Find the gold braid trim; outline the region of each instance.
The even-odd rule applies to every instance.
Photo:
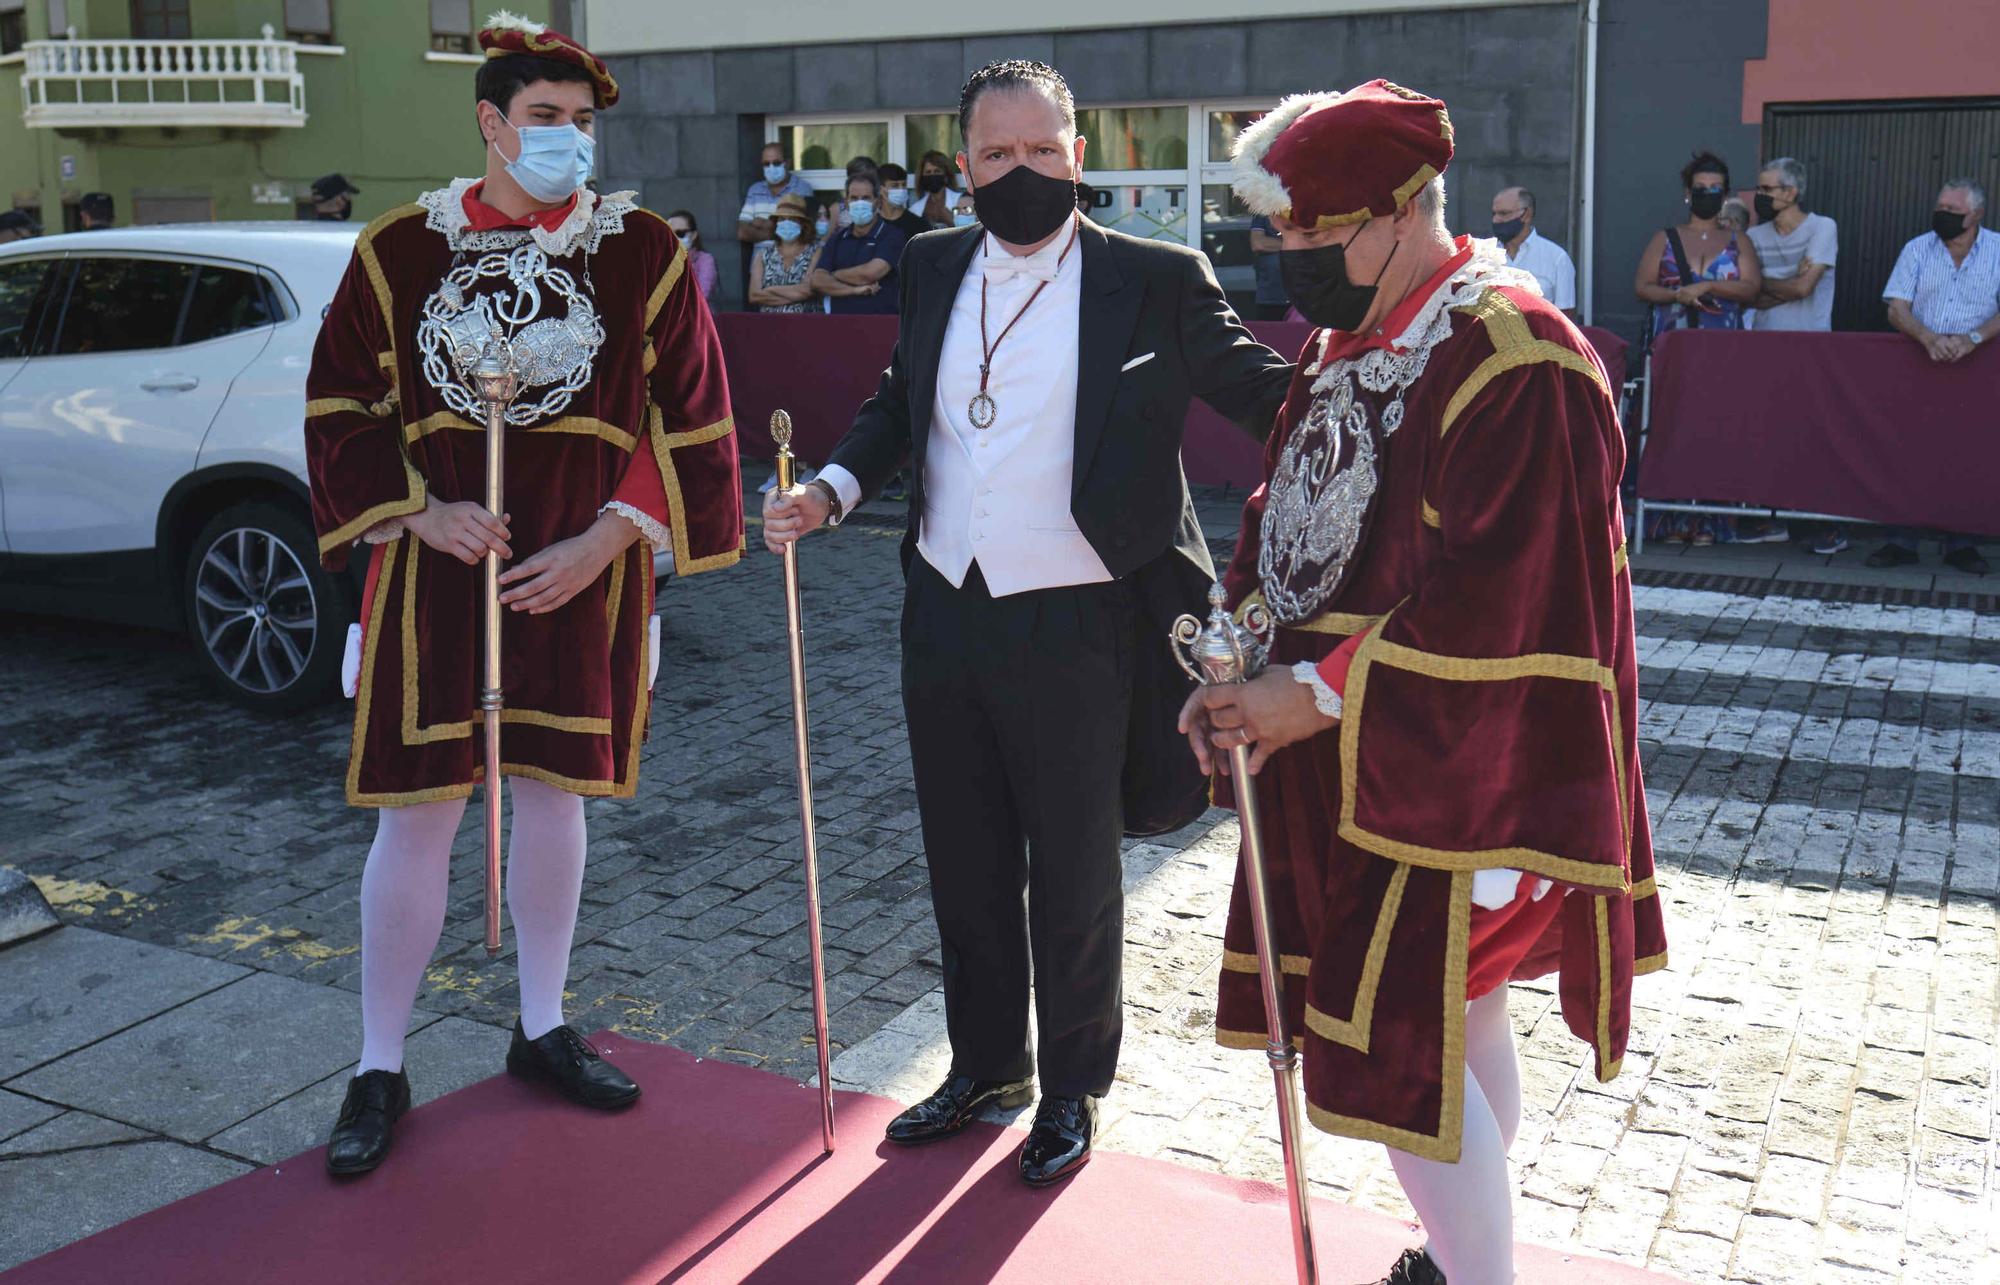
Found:
[[[427,504],[424,480],[406,456],[402,459],[408,490],[405,497],[373,506],[318,540],[318,552],[323,556],[332,549],[351,543],[380,522],[420,511]]]
[[[382,418],[386,413],[381,402],[372,406],[352,398],[333,397],[308,400],[305,407],[305,417],[309,419],[340,413],[356,413],[373,418]]]
[[[1381,976],[1411,868],[1408,864],[1397,864],[1385,889],[1354,997],[1351,1019],[1334,1018],[1308,1003],[1305,1009],[1305,1023],[1313,1033],[1366,1054],[1369,1050],[1374,1006]]]
[[[1635,901],[1658,895],[1656,880],[1653,876],[1632,884],[1629,895]]]
[[[664,414],[657,403],[649,403],[649,429],[669,506],[676,574],[684,576],[734,565],[742,557],[743,543],[740,539],[736,547],[704,558],[696,558],[692,555],[687,532],[686,503],[672,455],[673,449],[706,444],[734,433],[733,416],[700,428],[669,433],[664,429]]]
[[[419,648],[416,630],[416,611],[419,565],[424,549],[420,541],[408,538],[409,549],[401,615],[402,679],[401,737],[403,745],[410,746],[471,737],[474,720],[438,724],[427,727],[419,726]],[[378,600],[388,587],[385,583],[377,588]]]
[[[1255,975],[1261,972],[1257,954],[1224,950],[1222,957],[1222,969],[1229,971]],[[1285,954],[1280,956],[1281,972],[1288,975],[1305,976],[1310,972],[1311,960],[1310,956]]]
[[[520,431],[528,433],[563,433],[594,436],[628,452],[635,451],[639,440],[636,435],[600,419],[580,416],[568,416]],[[445,430],[484,432],[484,426],[475,424],[447,409],[406,425],[404,431],[406,441],[413,442],[436,431]]]
[[[1632,967],[1634,976],[1642,976],[1665,969],[1670,961],[1667,951],[1654,955],[1635,959]]]
[[[684,249],[676,240],[673,244],[673,257],[648,299],[644,316],[644,329],[649,333],[674,286],[680,279],[684,271],[687,257]]]
[[[1497,658],[1467,658],[1428,653],[1383,639],[1378,633],[1367,638],[1357,649],[1347,678],[1339,749],[1342,789],[1338,834],[1353,844],[1392,860],[1458,872],[1509,867],[1587,889],[1604,889],[1630,894],[1626,866],[1616,868],[1617,883],[1608,883],[1613,868],[1524,847],[1508,847],[1467,851],[1439,849],[1386,837],[1360,827],[1355,819],[1359,764],[1359,739],[1371,669],[1378,663],[1446,681],[1500,681],[1539,677],[1591,682],[1611,695],[1612,750],[1620,797],[1621,830],[1629,861],[1630,842],[1630,784],[1624,758],[1621,712],[1614,674],[1593,658],[1549,653]]]
[[[1611,938],[1608,921],[1608,897],[1593,897],[1597,944],[1599,993],[1596,1029],[1597,1075],[1599,1082],[1609,1082],[1617,1076],[1622,1066],[1622,1058],[1614,1058],[1611,1053],[1610,1019],[1612,1000]]]
[[[1424,524],[1435,529],[1441,529],[1441,515],[1426,499],[1421,502],[1420,516]]]
[[[1218,1026],[1215,1033],[1217,1044],[1224,1048],[1263,1051],[1269,1047],[1268,1035],[1263,1034],[1232,1030]],[[1303,1052],[1304,1046],[1304,1035],[1300,1034],[1292,1036],[1292,1044]]]
[[[1279,624],[1278,628],[1294,631],[1344,637],[1365,632],[1381,622],[1387,616],[1340,612],[1327,612],[1295,625]],[[1241,625],[1251,607],[1267,605],[1264,595],[1259,589],[1247,596],[1234,613],[1234,620]]]
[[[1614,577],[1629,566],[1629,546],[1622,539],[1613,556],[1612,564]]]

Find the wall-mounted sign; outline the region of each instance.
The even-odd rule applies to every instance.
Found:
[[[287,184],[280,182],[261,182],[251,184],[252,202],[259,205],[275,205],[288,206],[294,203]]]
[[[60,178],[64,181],[75,181],[78,169],[75,157],[71,155],[62,155],[59,159],[59,168]]]

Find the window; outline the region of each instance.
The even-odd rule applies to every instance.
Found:
[[[287,38],[303,44],[328,45],[335,44],[332,17],[332,0],[285,0],[285,26]]]
[[[214,266],[203,266],[199,270],[179,339],[182,344],[198,343],[270,324],[275,320],[263,280],[253,273]]]
[[[783,148],[791,169],[804,175],[817,186],[840,187],[845,177],[845,166],[857,156],[867,156],[878,164],[894,159],[889,154],[890,130],[886,121],[827,121],[805,123],[780,127],[775,141]],[[820,182],[820,172],[825,172],[832,182]]]
[[[1084,161],[1091,171],[1166,170],[1186,170],[1188,159],[1188,110],[1184,107],[1089,108],[1078,112],[1078,129],[1089,141]]]
[[[183,40],[192,38],[190,0],[130,0],[130,16],[132,36],[137,39],[172,39]]]
[[[159,260],[107,258],[79,258],[54,352],[60,355],[171,347],[194,274],[193,265]]]
[[[25,0],[0,0],[0,55],[12,54],[21,50],[26,41]]]
[[[431,48],[433,52],[456,53],[471,53],[474,49],[474,29],[472,11],[472,0],[430,0],[431,22]]]
[[[31,327],[39,310],[37,306],[52,261],[45,259],[11,259],[0,262],[0,359],[18,358],[29,355],[35,338]]]
[[[939,152],[948,158],[947,170],[954,188],[962,188],[962,182],[956,174],[955,157],[960,140],[956,113],[936,113],[932,114],[909,114],[904,117],[905,160],[899,162],[914,174],[922,157],[928,152]]]

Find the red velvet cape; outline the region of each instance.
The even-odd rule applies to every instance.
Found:
[[[1532,292],[1498,286],[1461,308],[1406,397],[1402,426],[1382,443],[1376,507],[1347,582],[1314,619],[1276,633],[1271,667],[1321,661],[1347,638],[1364,633],[1346,680],[1344,717],[1338,728],[1278,752],[1257,777],[1290,1032],[1304,1050],[1308,1115],[1318,1127],[1447,1162],[1458,1159],[1462,1129],[1464,1025],[1475,911],[1470,900],[1473,871],[1509,867],[1556,880],[1561,909],[1535,942],[1511,942],[1517,977],[1560,970],[1561,1007],[1571,1031],[1593,1046],[1599,1079],[1615,1076],[1626,1045],[1632,975],[1665,966],[1665,944],[1636,746],[1637,688],[1630,587],[1617,489],[1625,452],[1613,401],[1597,356],[1568,320]],[[1263,1048],[1265,1026],[1250,922],[1240,878],[1230,905],[1218,1002],[1218,1039],[1227,1046]],[[1225,578],[1235,604],[1260,595],[1257,562],[1265,488],[1246,502],[1241,543]],[[1267,478],[1310,405],[1321,334],[1309,341],[1266,459]],[[1218,778],[1218,803],[1231,803],[1230,781]],[[1384,395],[1361,393],[1379,417]]]
[[[558,416],[508,431],[505,487],[515,561],[587,530],[637,460],[660,473],[677,572],[691,574],[734,564],[744,548],[741,487],[720,344],[676,236],[657,215],[634,209],[595,249],[550,260],[582,280],[587,272],[607,335],[589,383]],[[384,215],[366,228],[321,329],[308,382],[305,432],[314,515],[324,565],[340,568],[357,538],[386,519],[416,512],[432,493],[444,501],[483,500],[484,429],[449,410],[424,375],[415,340],[423,304],[453,264],[452,248],[414,203]],[[381,559],[368,604],[346,796],[351,804],[380,807],[467,796],[483,773],[477,728],[483,574],[403,533],[375,555]],[[503,627],[503,769],[584,795],[631,797],[650,704],[647,631],[653,596],[650,547],[641,539],[614,560],[597,582],[548,615],[507,612]]]

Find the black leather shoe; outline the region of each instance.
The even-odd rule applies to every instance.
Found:
[[[1982,576],[1986,575],[1990,569],[1987,561],[1975,548],[1968,546],[1946,553],[1943,558],[1944,563],[1962,572]]]
[[[1087,1163],[1099,1114],[1096,1097],[1047,1097],[1039,1104],[1029,1136],[1020,1153],[1019,1167],[1022,1178],[1031,1186],[1048,1186],[1072,1175]]]
[[[905,1110],[891,1121],[885,1130],[885,1140],[900,1145],[917,1145],[950,1137],[961,1131],[987,1106],[996,1105],[1003,1109],[1018,1108],[1033,1099],[1032,1080],[1006,1081],[980,1080],[953,1074],[929,1097]]]
[[[520,1078],[552,1083],[570,1100],[587,1107],[609,1110],[630,1106],[640,1095],[640,1087],[601,1055],[569,1025],[559,1025],[535,1040],[527,1039],[518,1018],[506,1059],[506,1071]]]
[[[369,1172],[383,1162],[392,1145],[394,1124],[410,1107],[411,1098],[407,1076],[401,1071],[372,1070],[350,1079],[343,1104],[327,1144],[327,1168],[331,1174],[345,1176]]]
[[[1886,543],[1866,557],[1865,564],[1872,568],[1898,567],[1919,562],[1919,553],[1915,550],[1895,543]]]
[[[1446,1277],[1424,1250],[1419,1248],[1407,1249],[1385,1278],[1377,1285],[1447,1285]]]
[[[1376,1285],[1444,1285],[1444,1274],[1422,1249],[1404,1249],[1401,1256]]]

